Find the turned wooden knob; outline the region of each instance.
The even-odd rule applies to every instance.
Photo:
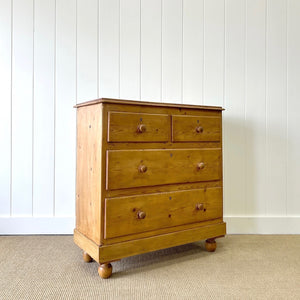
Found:
[[[147,166],[145,165],[140,165],[139,168],[139,172],[141,173],[145,173],[147,170]]]
[[[204,205],[201,203],[197,203],[196,206],[196,210],[203,210],[204,209]]]
[[[198,133],[202,133],[203,131],[203,127],[199,126],[196,127],[196,132]]]
[[[138,219],[144,219],[146,217],[146,213],[142,211],[140,211],[137,213]]]
[[[142,133],[146,131],[146,125],[144,124],[139,124],[137,128],[137,132],[140,133]]]
[[[199,170],[200,170],[204,169],[205,165],[203,162],[201,162],[197,164],[198,171]]]

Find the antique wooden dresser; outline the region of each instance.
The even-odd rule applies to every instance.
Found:
[[[222,107],[213,107],[132,101],[109,99],[99,99],[77,105],[77,144],[76,199],[76,228],[74,232],[74,241],[83,251],[84,261],[89,262],[93,259],[99,263],[98,273],[103,278],[109,278],[112,272],[111,262],[130,256],[202,240],[206,240],[206,249],[213,252],[216,248],[215,238],[226,235],[226,225],[223,221],[222,154]]]

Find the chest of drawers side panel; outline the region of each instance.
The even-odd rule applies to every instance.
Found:
[[[101,143],[102,137],[102,103],[90,106],[85,106],[77,108],[77,156],[76,179],[76,229],[98,245],[100,244],[101,209],[101,196],[102,192],[101,188],[102,172],[101,164],[102,152],[102,147]]]

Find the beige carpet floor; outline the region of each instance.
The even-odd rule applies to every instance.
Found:
[[[97,276],[97,263],[83,263],[81,250],[73,243],[72,236],[0,236],[0,299],[141,299],[300,299],[300,235],[289,236],[241,235],[231,235],[218,240],[218,247],[215,253],[209,253],[204,250],[204,242],[199,242],[124,259],[113,263],[113,274],[111,278],[104,280]]]

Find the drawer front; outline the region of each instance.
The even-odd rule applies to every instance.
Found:
[[[221,117],[190,116],[186,116],[172,115],[172,140],[175,142],[210,141],[220,141],[221,135]]]
[[[221,149],[168,149],[166,150],[115,150],[107,151],[107,167],[106,188],[110,190],[145,186],[150,186],[179,183],[183,183],[204,181],[217,180],[221,178]]]
[[[144,114],[136,113],[114,112],[109,112],[108,119],[108,142],[166,142],[170,140],[170,116],[163,114]]]
[[[140,233],[153,230],[198,222],[222,217],[222,188],[209,188],[207,189],[202,189],[165,193],[115,198],[109,198],[105,200],[105,238],[112,238],[136,233]]]

